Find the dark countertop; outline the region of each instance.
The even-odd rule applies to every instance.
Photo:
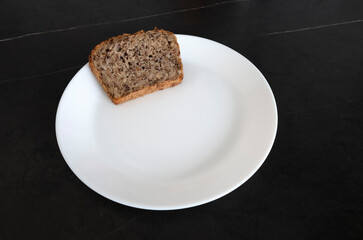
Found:
[[[130,1],[54,1],[16,1],[4,0],[0,10],[0,106],[2,113],[0,121],[0,239],[234,239],[363,239],[363,0],[299,1],[190,1]],[[151,28],[155,26],[175,32],[199,36],[211,39],[233,48],[254,63],[265,76],[275,95],[279,113],[279,125],[276,140],[271,152],[263,165],[252,178],[236,190],[222,198],[202,206],[176,211],[149,211],[127,207],[104,198],[87,187],[70,170],[59,151],[55,135],[55,115],[60,97],[71,78],[86,62],[91,49],[98,43],[111,36]]]

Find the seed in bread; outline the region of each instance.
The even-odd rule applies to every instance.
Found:
[[[89,57],[89,64],[93,73],[113,103],[118,104],[144,95],[159,90],[174,86],[182,82],[183,76],[183,68],[180,56],[180,50],[175,35],[171,32],[154,28],[156,29],[145,32],[141,31],[134,34],[124,34],[109,39],[97,45],[92,51]]]

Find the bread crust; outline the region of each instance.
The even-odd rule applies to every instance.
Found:
[[[180,47],[177,41],[176,37],[172,32],[161,29],[157,29],[156,26],[154,30],[170,34],[174,37],[176,43],[179,50],[178,55],[178,61],[181,67],[181,72],[180,76],[176,79],[154,84],[155,85],[147,86],[137,91],[128,94],[122,97],[116,98],[112,97],[106,86],[103,83],[100,73],[95,66],[94,62],[92,57],[99,48],[111,41],[116,40],[122,37],[130,35],[138,35],[144,33],[143,29],[133,34],[124,34],[112,37],[98,44],[91,52],[89,56],[89,65],[92,72],[95,76],[97,80],[101,85],[104,90],[113,103],[117,105],[118,104],[125,102],[129,100],[137,98],[156,91],[175,86],[181,83],[183,79],[183,65],[181,61],[180,54]]]

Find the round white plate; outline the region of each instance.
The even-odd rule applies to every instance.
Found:
[[[277,131],[277,110],[273,94],[266,80],[256,67],[244,57],[235,51],[219,43],[199,37],[184,35],[177,35],[184,67],[184,80],[180,85],[150,94],[115,106],[108,98],[86,64],[73,78],[64,92],[58,107],[56,119],[56,134],[60,150],[68,165],[81,181],[98,193],[114,201],[129,206],[146,209],[165,210],[186,208],[209,202],[225,195],[237,188],[253,175],[266,158],[272,146]]]

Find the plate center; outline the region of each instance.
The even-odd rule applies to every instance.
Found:
[[[228,145],[236,123],[235,99],[231,87],[211,69],[206,69],[194,63],[184,62],[184,79],[181,85],[161,91],[115,106],[108,102],[101,101],[96,112],[96,127],[97,131],[96,141],[102,151],[101,161],[116,170],[121,174],[140,176],[164,179],[183,177],[198,169],[198,171],[211,165],[216,161],[217,157]]]

